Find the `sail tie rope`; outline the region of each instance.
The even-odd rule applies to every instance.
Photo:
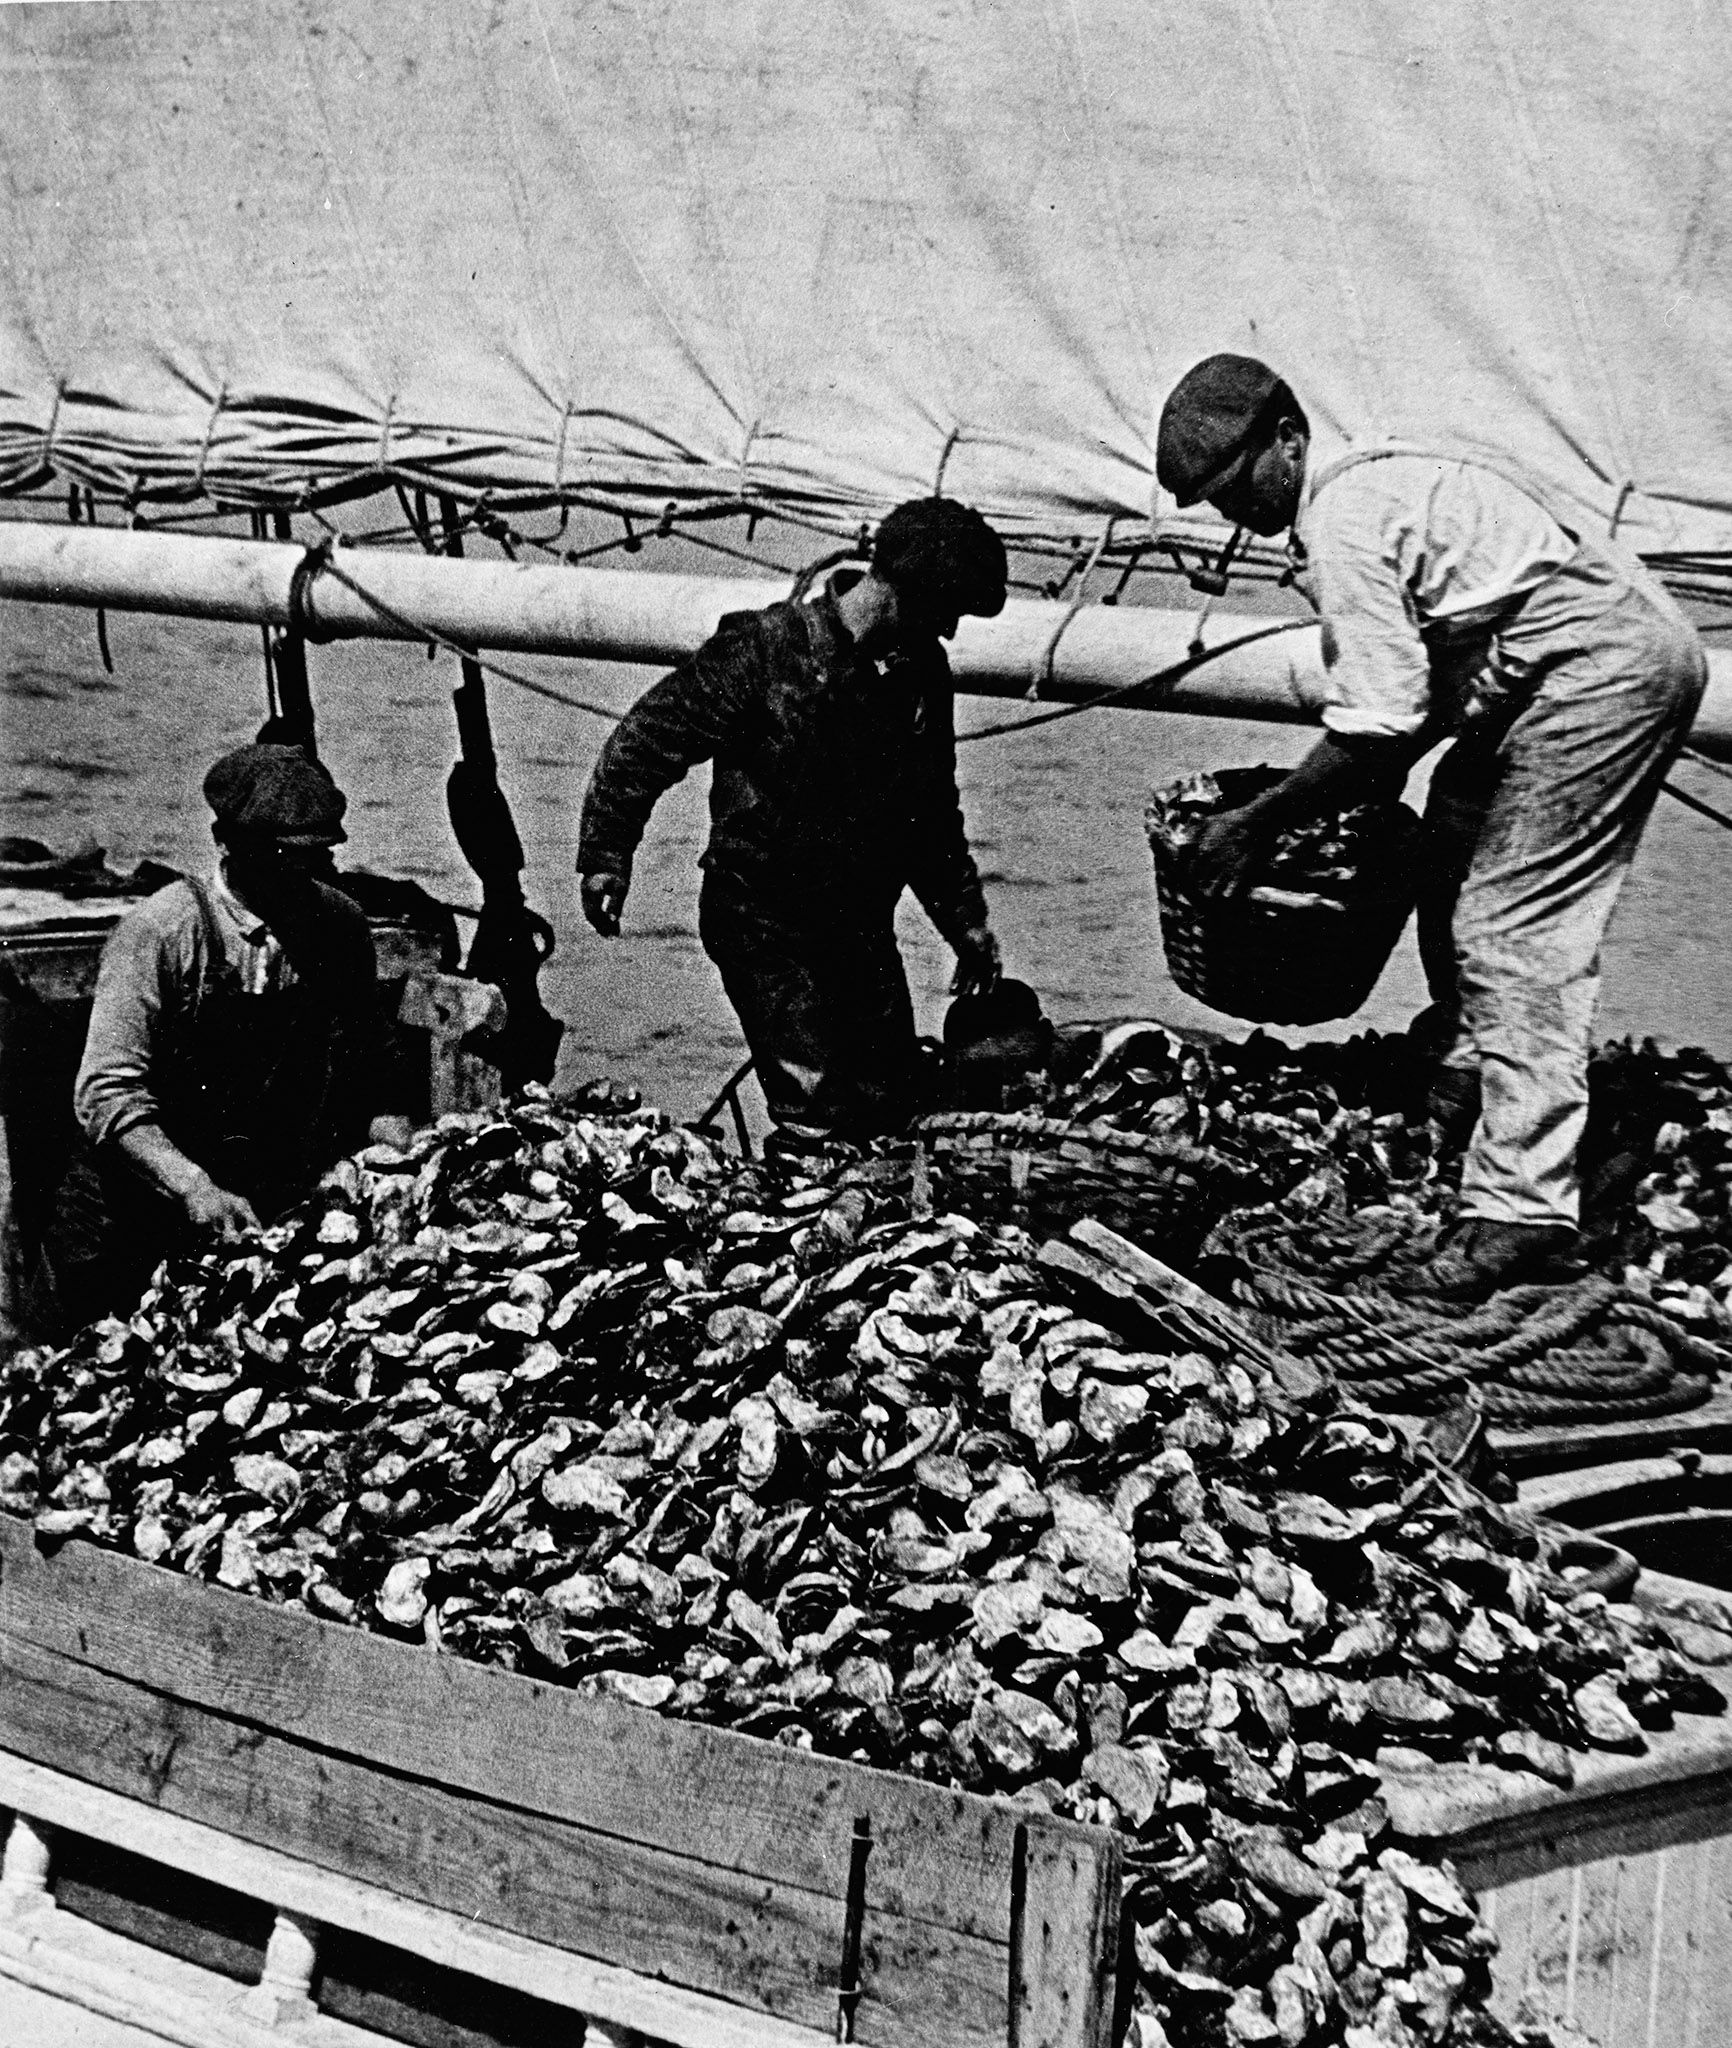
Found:
[[[1635,492],[1636,487],[1632,479],[1626,479],[1620,486],[1609,521],[1608,530],[1608,540],[1615,540],[1624,510],[1629,499]]]
[[[52,472],[54,463],[54,447],[66,386],[66,378],[57,379],[49,420],[44,436],[41,461],[44,468]]]
[[[477,664],[485,673],[564,706],[616,723],[622,713],[579,697],[497,663],[479,657],[475,651],[410,618],[366,588],[333,561],[331,538],[306,551],[291,584],[290,611],[309,639],[330,637],[317,629],[308,601],[311,585],[319,574],[326,574],[410,638]]]
[[[1025,701],[1038,701],[1053,682],[1056,657],[1061,640],[1087,601],[1087,588],[1091,575],[1109,546],[1118,515],[1109,515],[1078,579],[1076,593],[1051,636],[1030,682]]]
[[[95,609],[95,622],[99,653],[107,673],[112,676],[116,672],[108,637],[106,607],[98,605]],[[81,519],[81,495],[79,486],[73,482],[68,488],[68,515],[70,524],[77,525]],[[94,493],[87,490],[82,493],[82,515],[93,529],[97,524]]]
[[[555,454],[554,477],[554,495],[563,503],[563,478],[569,427],[575,408],[574,404],[568,400],[562,411]],[[561,532],[564,532],[564,524],[562,519]],[[569,513],[569,507],[564,507],[565,512]]]
[[[1082,702],[1066,705],[1042,713],[957,735],[957,745],[1032,729],[1113,704],[1141,693],[1164,690],[1210,662],[1276,635],[1314,626],[1314,619],[1296,618],[1281,621],[1198,652],[1188,653],[1183,659],[1148,675],[1104,691]]]
[[[226,403],[227,388],[226,379],[221,382],[205,427],[195,471],[194,494],[201,497],[205,494],[206,471],[217,422]]]

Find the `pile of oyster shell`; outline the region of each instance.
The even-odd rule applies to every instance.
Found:
[[[1275,834],[1259,860],[1258,879],[1285,888],[1307,891],[1355,890],[1361,883],[1361,860],[1369,833],[1372,846],[1381,844],[1376,832],[1386,806],[1360,805],[1288,823]],[[1151,791],[1144,812],[1145,833],[1152,843],[1175,855],[1192,846],[1212,818],[1283,778],[1279,771],[1265,768],[1228,774],[1229,791],[1215,773],[1197,770]]]
[[[1732,1621],[1715,1609],[1666,1621],[1607,1601],[1551,1568],[1544,1535],[1325,1390],[1302,1409],[1232,1348],[1048,1255],[1014,1227],[916,1213],[895,1161],[851,1158],[805,1173],[740,1163],[655,1114],[586,1115],[533,1092],[507,1112],[445,1117],[404,1152],[374,1147],[332,1170],[312,1203],[247,1245],[163,1269],[132,1318],[95,1324],[62,1354],[22,1353],[0,1376],[0,1501],[50,1541],[89,1538],[269,1600],[662,1711],[1042,1806],[1124,1832],[1136,2043],[1341,2043],[1358,2048],[1511,2040],[1485,2009],[1490,1941],[1451,1871],[1393,1840],[1377,1762],[1469,1758],[1565,1784],[1585,1749],[1637,1750],[1678,1712],[1720,1712],[1722,1696],[1690,1661],[1732,1659]]]
[[[1457,1200],[1461,1150],[1444,1147],[1424,1111],[1431,1064],[1405,1033],[1372,1033],[1295,1048],[1261,1032],[1236,1042],[1204,1043],[1150,1022],[1071,1031],[1055,1071],[1024,1092],[1045,1113],[1170,1135],[1207,1146],[1254,1172],[1264,1198],[1300,1214],[1350,1215],[1380,1205],[1448,1219]],[[1706,1338],[1732,1329],[1732,1070],[1699,1048],[1672,1050],[1627,1040],[1604,1043],[1590,1063],[1591,1120],[1583,1154],[1589,1256],[1596,1269],[1625,1282]]]

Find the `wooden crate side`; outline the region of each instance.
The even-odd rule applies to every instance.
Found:
[[[1721,1837],[1524,1875],[1485,1893],[1484,1903],[1501,1948],[1494,1964],[1493,2011],[1508,2023],[1564,2021],[1609,2048],[1718,2048],[1732,2039],[1732,1843]]]
[[[1534,1874],[1563,1862],[1582,1864],[1607,1854],[1673,1846],[1732,1828],[1732,1717],[1686,1714],[1672,1728],[1650,1733],[1645,1750],[1636,1756],[1595,1751],[1576,1759],[1574,1785],[1564,1789],[1531,1775],[1469,1763],[1442,1763],[1420,1771],[1385,1769],[1382,1788],[1398,1835],[1452,1856],[1475,1885],[1511,1882],[1518,1873]],[[1702,1673],[1725,1694],[1729,1683],[1723,1673]]]
[[[833,2025],[843,1929],[843,1902],[474,1797],[305,1745],[84,1665],[0,1629],[0,1738],[17,1754],[163,1810],[468,1919],[818,2028]],[[856,2037],[866,2043],[998,2048],[1008,2034],[1008,1948],[868,1909]]]
[[[1610,1857],[1633,1855],[1705,1841],[1732,1831],[1732,1776],[1719,1774],[1709,1777],[1651,1781],[1603,1791],[1593,1802],[1573,1801],[1425,1838],[1455,1860],[1465,1880],[1477,1889],[1501,1887],[1554,1870],[1584,1867]]]
[[[1024,1877],[1011,1937],[1011,2043],[1021,2048],[1109,2048],[1114,2010],[1123,1853],[1117,1836],[1103,1831],[1099,1840],[1078,1839],[1075,1831],[1060,1832],[1033,1818],[1024,1831],[1019,1862]]]
[[[78,1835],[210,1880],[319,1925],[340,1928],[411,1956],[682,2048],[820,2048],[834,2039],[834,2028],[812,2029],[716,2000],[412,1901],[38,1765],[0,1750],[0,1811],[16,1811],[54,1831]]]
[[[28,1524],[0,1515],[0,1621],[12,1634],[109,1673],[321,1747],[688,1857],[845,1898],[855,1818],[869,1816],[875,1846],[869,1868],[870,1902],[879,1911],[1007,1943],[1016,1813],[998,1803],[599,1699],[337,1625],[75,1542],[46,1558],[36,1551]],[[1105,1832],[1051,1823],[1081,1841]]]

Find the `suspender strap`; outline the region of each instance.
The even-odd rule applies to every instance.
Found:
[[[1309,497],[1313,499],[1330,483],[1348,470],[1364,464],[1394,457],[1409,457],[1479,468],[1499,477],[1541,507],[1551,517],[1573,543],[1579,545],[1582,538],[1576,513],[1567,513],[1549,485],[1506,459],[1471,453],[1438,450],[1412,444],[1392,443],[1373,447],[1352,450],[1320,468],[1312,483]]]
[[[198,910],[205,943],[205,955],[200,974],[196,1001],[202,1003],[206,992],[221,975],[227,960],[215,904],[209,886],[199,879],[187,875],[186,882],[193,895]]]

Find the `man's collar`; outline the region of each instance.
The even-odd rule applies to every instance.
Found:
[[[213,878],[213,895],[217,904],[247,943],[257,945],[270,937],[269,928],[232,890],[225,876],[223,862],[218,859]]]

